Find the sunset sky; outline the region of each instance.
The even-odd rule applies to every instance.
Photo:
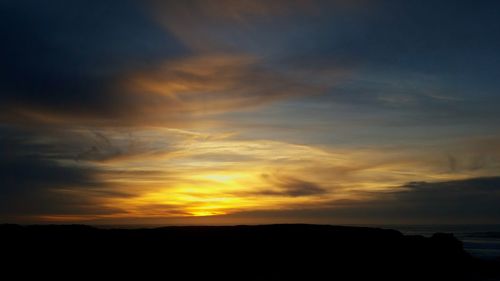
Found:
[[[500,1],[491,1],[247,0],[185,0],[179,1],[88,0],[2,0],[0,10],[0,222],[36,223],[155,224],[241,224],[295,222],[355,224],[404,223],[498,223],[500,219]]]

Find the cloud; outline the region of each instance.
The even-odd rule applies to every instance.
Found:
[[[284,219],[288,221],[297,222],[303,221],[321,223],[351,223],[396,224],[400,223],[411,224],[453,223],[496,223],[500,218],[500,207],[498,203],[500,199],[500,177],[484,177],[450,181],[434,182],[411,182],[391,191],[368,192],[371,199],[348,199],[334,200],[313,205],[305,204],[279,210],[264,210],[235,213],[227,216],[226,220],[230,221],[247,220],[247,219],[272,223]]]
[[[275,188],[272,188],[265,190],[250,192],[251,195],[264,196],[271,196],[294,197],[298,197],[323,195],[329,193],[328,190],[315,183],[294,178],[290,177],[275,176],[273,177],[269,175],[265,174],[261,176],[266,179]]]
[[[477,218],[488,219],[499,218],[500,214],[500,208],[497,203],[500,198],[500,177],[485,177],[460,180],[439,182],[417,182],[404,185],[407,190],[400,193],[395,193],[396,199],[401,204],[407,204],[410,208],[409,213],[413,208],[416,215],[443,217],[449,216],[455,218],[462,218],[466,219]]]
[[[182,42],[194,50],[201,52],[210,52],[216,49],[226,51],[236,48],[251,49],[273,45],[276,40],[275,32],[279,32],[280,37],[286,38],[290,33],[290,27],[297,27],[295,31],[296,35],[298,30],[297,22],[308,25],[322,16],[322,11],[329,11],[328,17],[350,14],[354,11],[369,7],[369,1],[360,0],[352,1],[337,0],[333,1],[309,0],[295,0],[291,1],[281,0],[272,1],[258,0],[254,1],[242,0],[235,1],[225,0],[217,0],[208,2],[196,0],[186,1],[149,1],[156,19],[161,23]]]
[[[412,109],[425,113],[434,112],[426,121],[459,116],[478,116],[479,109],[464,111],[465,102],[436,101],[424,90],[409,89],[411,85],[366,85],[367,77],[363,75],[350,84],[343,75],[361,66],[368,67],[368,73],[409,72],[401,70],[428,63],[428,59],[414,59],[423,56],[446,60],[441,65],[450,67],[450,62],[469,57],[460,54],[481,50],[492,51],[491,42],[497,44],[500,40],[489,40],[485,34],[496,34],[494,24],[470,24],[481,14],[486,22],[492,21],[486,7],[482,7],[469,18],[461,15],[469,10],[463,5],[456,9],[448,9],[447,21],[442,25],[440,9],[432,8],[431,18],[420,16],[428,6],[411,3],[389,5],[384,0],[376,5],[363,1],[227,1],[150,1],[146,3],[128,0],[117,5],[112,1],[75,1],[71,3],[55,0],[45,3],[32,0],[2,2],[2,37],[0,74],[1,121],[8,123],[47,123],[61,125],[125,126],[158,125],[180,127],[206,123],[205,114],[237,111],[293,97],[329,93],[328,98],[317,102],[367,103],[374,107],[389,104],[394,107],[417,103]],[[464,37],[478,43],[473,46],[464,43]],[[492,109],[482,115],[493,116]],[[395,66],[403,58],[411,59]],[[389,75],[389,81],[400,78]],[[402,12],[410,9],[414,12],[410,14]],[[338,89],[339,82],[346,82]],[[450,52],[450,46],[458,52]],[[352,16],[357,20],[348,20]]]
[[[117,213],[121,212],[120,208],[101,206],[100,202],[107,197],[127,196],[125,192],[114,191],[98,177],[99,171],[93,167],[73,165],[65,165],[50,157],[54,147],[45,144],[34,142],[32,134],[1,128],[0,133],[0,194],[0,218],[38,216],[52,214],[65,214],[92,215]]]
[[[134,135],[130,132],[125,131],[100,131],[83,132],[74,135],[85,139],[78,142],[81,143],[70,152],[74,155],[73,159],[77,161],[84,161],[98,163],[106,163],[121,162],[150,159],[165,156],[171,152],[167,141],[159,144],[152,144],[149,140],[139,136],[133,136],[138,133],[135,130]]]
[[[184,47],[165,31],[154,23],[136,2],[126,0],[117,5],[115,1],[74,1],[70,2],[55,0],[44,2],[29,0],[14,1],[6,0],[0,6],[1,14],[0,25],[2,36],[2,44],[0,48],[0,89],[1,109],[0,120],[6,122],[47,121],[72,122],[84,120],[95,122],[117,118],[131,112],[128,108],[133,105],[129,95],[123,95],[116,83],[128,72],[185,53]]]
[[[294,209],[302,217],[314,211],[318,218],[350,218],[372,220],[373,216],[394,217],[391,213],[406,215],[410,218],[419,217],[406,211],[412,205],[403,195],[409,186],[393,188],[415,178],[430,182],[488,175],[497,171],[498,162],[492,152],[499,147],[496,139],[473,141],[467,146],[461,142],[448,146],[448,151],[443,151],[439,147],[427,147],[424,151],[398,147],[374,148],[328,148],[266,140],[248,140],[232,133],[211,134],[177,129],[147,128],[132,131],[128,128],[102,129],[70,128],[29,128],[25,130],[4,126],[1,131],[2,139],[2,166],[5,172],[2,176],[3,212],[23,216],[39,214],[51,220],[71,217],[72,221],[92,218],[126,220],[126,217],[154,217],[227,214],[237,213],[247,210],[265,210],[269,208],[284,210]],[[455,171],[449,170],[448,155],[454,155],[458,164]],[[402,209],[389,209],[391,205]]]
[[[70,3],[54,0],[50,3],[28,0],[3,2],[0,8],[5,16],[0,19],[3,42],[0,51],[1,64],[0,69],[0,122],[12,124],[48,124],[60,126],[159,126],[182,127],[203,124],[203,117],[209,114],[242,110],[293,97],[323,93],[335,84],[335,79],[328,84],[320,83],[313,74],[303,78],[295,72],[277,67],[258,56],[241,50],[229,52],[220,49],[202,53],[186,46],[177,34],[173,34],[156,22],[142,4],[134,1],[122,1],[118,7],[113,1],[74,1]],[[258,13],[265,4],[240,3],[244,8],[233,7],[238,13],[250,7]],[[195,3],[203,10],[210,5]]]
[[[198,115],[234,111],[257,106],[280,100],[301,96],[319,94],[324,92],[333,85],[322,85],[317,83],[312,79],[308,81],[302,77],[297,77],[293,72],[275,69],[271,66],[266,66],[260,59],[247,55],[213,54],[207,55],[195,56],[167,63],[149,72],[141,73],[128,79],[131,84],[130,88],[148,98],[159,102],[160,106],[157,110],[171,109],[167,114],[177,113],[181,114],[186,113]]]
[[[353,1],[228,1],[117,1],[9,0],[0,3],[0,121],[1,213],[101,217],[200,215],[227,213],[273,208],[299,215],[315,214],[321,218],[439,218],[445,221],[447,212],[458,220],[458,209],[465,208],[464,219],[472,212],[491,205],[474,186],[486,185],[497,180],[466,181],[462,179],[497,175],[500,163],[497,132],[492,128],[498,118],[496,96],[498,28],[496,4],[479,5],[470,10],[467,4],[430,4]],[[457,136],[493,137],[464,144]],[[422,182],[403,185],[415,178]],[[489,187],[492,197],[496,196],[495,188]]]

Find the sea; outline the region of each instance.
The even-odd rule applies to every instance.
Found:
[[[349,226],[376,227],[380,228],[397,230],[406,235],[421,235],[425,237],[430,237],[436,233],[451,233],[458,239],[462,241],[464,249],[473,256],[483,259],[490,260],[496,260],[500,261],[500,224],[477,224],[469,225],[471,224],[451,225],[452,224],[442,225],[437,224],[429,225],[394,225],[390,224],[378,225],[358,225],[349,225],[343,224]],[[97,227],[106,228],[147,228],[167,226],[167,225],[96,225]]]
[[[500,260],[500,224],[488,225],[376,225],[379,227],[389,229],[394,229],[399,231],[406,235],[421,235],[426,237],[430,237],[435,233],[452,233],[457,238],[463,242],[464,249],[473,256],[484,259],[493,260]]]

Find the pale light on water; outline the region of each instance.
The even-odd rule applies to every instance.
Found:
[[[421,235],[427,237],[429,237],[438,232],[445,233],[453,233],[457,238],[463,242],[464,249],[472,255],[480,258],[489,259],[500,259],[500,224],[488,225],[482,225],[476,224],[478,225],[378,225],[375,227],[379,227],[397,230],[407,235]]]
[[[374,227],[397,230],[406,235],[421,235],[426,237],[430,237],[436,233],[453,233],[455,237],[462,241],[465,249],[468,252],[473,256],[485,259],[500,259],[500,224],[479,225],[481,224],[467,225],[396,225],[392,224],[382,225],[361,225],[347,225],[350,226]],[[127,228],[131,229],[144,228],[153,228],[166,226],[167,225],[144,224],[145,225],[133,224],[129,224],[127,225],[99,225],[96,227],[105,228]]]

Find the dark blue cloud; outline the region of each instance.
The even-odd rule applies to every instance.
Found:
[[[54,110],[105,114],[116,110],[117,104],[125,99],[122,93],[118,93],[115,85],[123,75],[185,53],[185,48],[163,28],[154,22],[140,2],[107,0],[101,1],[73,1],[53,0],[47,1],[25,0],[7,0],[0,3],[0,31],[2,43],[0,47],[0,98],[4,107],[20,105],[45,108]]]
[[[111,196],[128,196],[125,194],[107,189],[107,185],[98,179],[99,170],[88,166],[68,165],[61,164],[60,148],[56,147],[52,144],[37,141],[39,135],[31,132],[1,126],[0,132],[0,219],[10,219],[25,215],[48,215],[61,214],[65,215],[72,214],[105,214],[119,212],[119,210],[100,206],[94,199],[99,198],[105,198]],[[74,196],[74,191],[84,192],[87,196]]]
[[[354,9],[346,10],[340,9],[335,1],[318,1],[320,9],[315,14],[309,15],[298,13],[284,20],[274,20],[272,26],[266,21],[250,32],[257,50],[265,53],[274,48],[272,55],[277,67],[315,73],[334,68],[345,69],[352,74],[339,81],[330,90],[328,95],[314,97],[322,104],[343,103],[360,106],[360,111],[373,112],[373,116],[381,116],[377,109],[390,111],[400,114],[399,120],[408,124],[463,124],[468,125],[481,123],[490,125],[500,119],[496,106],[500,101],[500,87],[497,81],[500,71],[500,21],[497,16],[500,12],[500,3],[493,1],[369,1]],[[390,96],[400,97],[410,102],[387,102]]]
[[[243,71],[236,78],[244,80],[222,96],[228,99],[244,96],[241,100],[266,99],[276,92],[307,92],[308,87],[300,88],[301,84],[273,78],[273,73],[297,73],[296,80],[320,84],[331,78],[337,83],[327,83],[329,95],[309,97],[307,101],[323,105],[334,104],[359,105],[369,127],[380,116],[380,134],[395,142],[388,125],[424,125],[423,136],[437,138],[427,130],[435,124],[464,125],[467,134],[477,127],[486,125],[488,133],[497,134],[496,125],[500,119],[497,108],[500,101],[498,78],[500,74],[500,3],[496,1],[386,1],[369,1],[352,9],[338,9],[337,1],[318,1],[320,9],[313,14],[297,11],[287,14],[258,15],[257,19],[244,18],[244,24],[197,17],[194,24],[187,19],[177,24],[188,26],[212,21],[202,39],[221,42],[207,42],[207,52],[253,55],[262,60],[262,65]],[[140,102],[143,107],[159,104],[161,97],[148,97],[146,101],[120,87],[128,75],[138,72],[154,73],[160,64],[192,53],[164,27],[156,22],[142,1],[119,0],[3,0],[0,7],[0,215],[33,214],[106,213],[119,211],[96,207],[93,197],[126,196],[106,187],[96,176],[100,171],[69,160],[96,161],[111,159],[126,153],[105,140],[97,145],[76,142],[63,134],[64,128],[13,129],[17,112],[29,111],[52,112],[68,117],[84,115],[118,122],[126,117],[140,115],[134,110]],[[314,209],[290,211],[286,216],[340,217],[367,220],[390,218],[396,220],[473,220],[483,218],[490,221],[499,220],[499,181],[497,177],[434,183],[413,183],[371,201],[340,201]],[[299,180],[287,180],[277,184],[272,190],[254,193],[262,195],[295,197],[323,195],[327,191],[316,183]],[[292,121],[302,107],[305,113],[299,131],[320,119],[333,119],[335,112],[327,107],[325,117],[304,107],[304,99],[290,102],[294,114],[285,113],[286,122]],[[195,72],[167,74],[180,76],[185,83],[210,84],[211,75],[198,77]],[[63,197],[58,191],[66,188],[86,190],[96,196]],[[354,73],[343,80],[328,75],[338,69]],[[57,145],[41,142],[46,136],[63,138]],[[408,98],[411,102],[387,102],[387,96]],[[171,118],[168,108],[176,103],[168,103],[160,115]],[[231,77],[233,68],[213,72]],[[196,2],[188,2],[187,11],[196,10]],[[450,158],[450,170],[456,170],[455,160]],[[357,112],[348,112],[351,123],[356,117]],[[419,132],[413,129],[404,131],[406,136]],[[431,76],[430,86],[424,82]],[[182,1],[170,2],[182,6]]]
[[[256,195],[289,197],[302,197],[322,195],[327,194],[328,190],[313,182],[303,180],[291,177],[269,178],[269,175],[263,175],[264,178],[268,179],[273,186],[270,188],[263,190],[254,192],[250,192],[249,195]]]
[[[279,218],[286,218],[292,221],[313,221],[325,223],[398,223],[414,224],[445,223],[497,223],[500,219],[500,177],[486,177],[440,182],[415,182],[409,183],[392,192],[373,193],[377,199],[367,200],[338,200],[315,206],[298,207],[291,210],[252,211],[233,214],[228,216],[236,219],[249,218],[256,218],[267,221]]]
[[[411,69],[425,71],[460,70],[461,62],[491,59],[491,55],[499,57],[497,50],[500,46],[500,22],[497,17],[500,8],[500,4],[494,1],[388,1],[377,1],[367,7],[341,14],[333,7],[325,4],[319,16],[297,18],[302,28],[296,28],[294,33],[290,32],[289,37],[293,47],[287,50],[293,55],[318,56],[318,64],[320,59],[330,58],[342,62],[354,63],[376,67],[379,66],[392,67],[396,69]]]

